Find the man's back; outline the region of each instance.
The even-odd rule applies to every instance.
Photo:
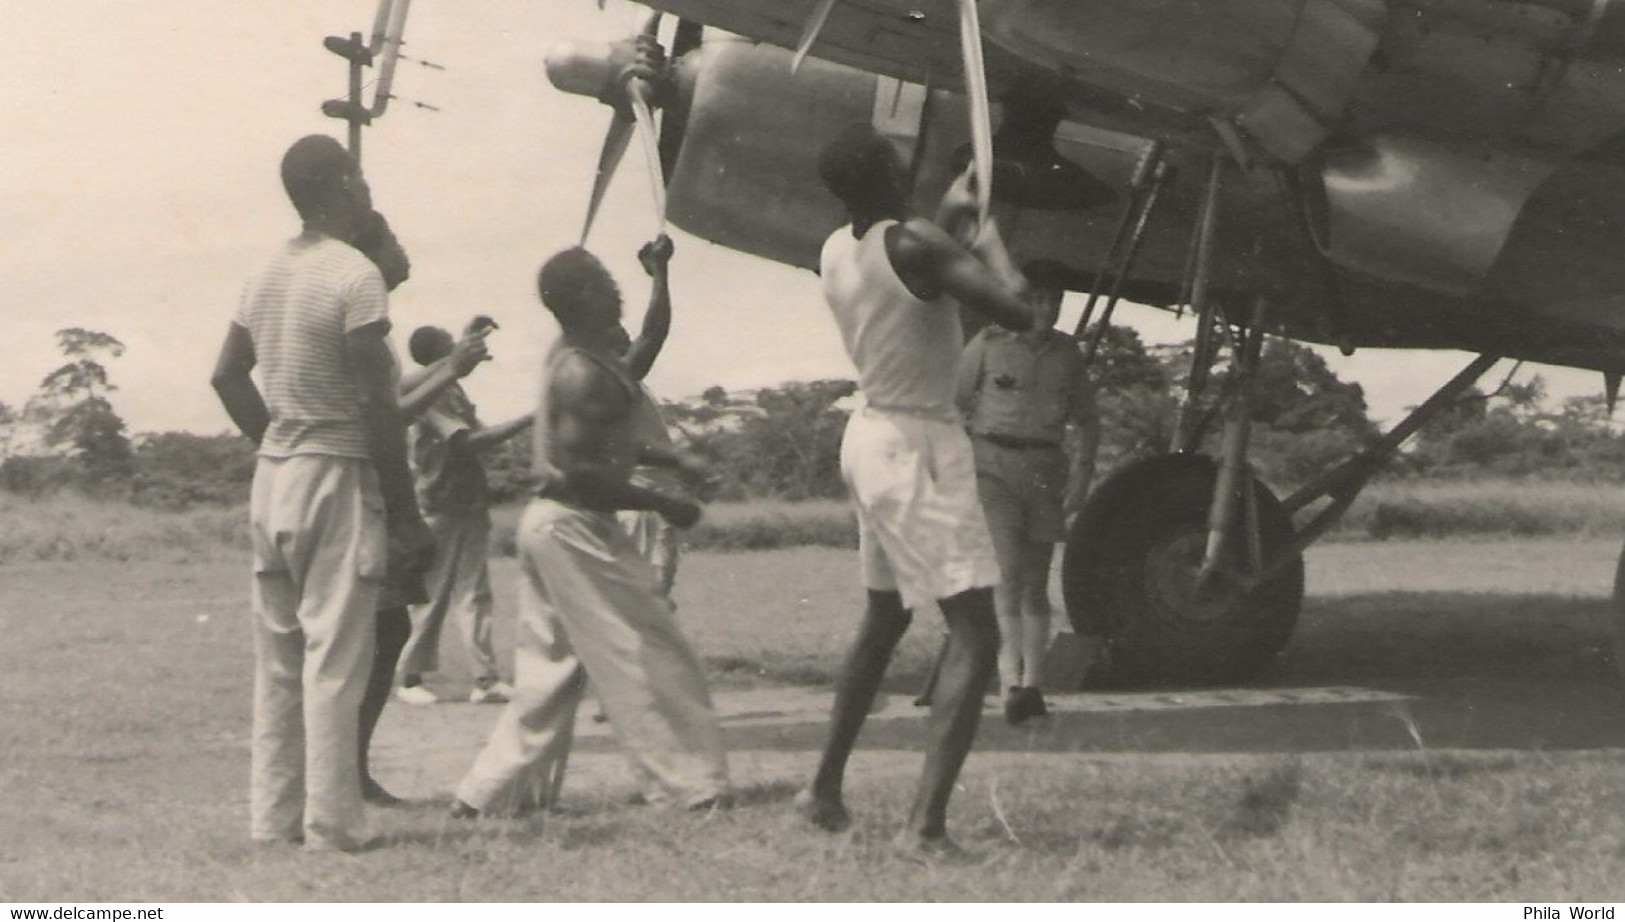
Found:
[[[300,237],[286,243],[245,286],[236,319],[251,335],[270,420],[259,454],[270,458],[310,453],[367,459],[369,453],[356,390],[345,354],[345,335],[367,324],[387,320],[387,299],[378,269],[356,250],[330,237]]]
[[[838,229],[826,240],[820,261],[825,297],[837,321],[849,356],[857,367],[860,388],[871,405],[948,417],[952,416],[956,365],[963,346],[963,335],[957,313],[949,304],[921,301],[901,280],[887,251],[886,234],[897,222],[883,221],[871,226],[860,240],[848,225]]]

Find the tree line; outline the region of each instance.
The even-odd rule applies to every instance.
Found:
[[[0,402],[0,490],[34,497],[65,489],[165,509],[246,502],[253,471],[253,447],[239,436],[165,432],[131,435],[109,398],[116,390],[109,367],[125,351],[122,343],[106,333],[70,327],[55,334],[64,363],[49,373],[20,410]],[[711,462],[718,477],[718,499],[832,499],[845,495],[838,464],[840,440],[856,385],[850,380],[817,380],[733,393],[714,386],[695,398],[664,403],[667,420],[685,446]],[[1385,476],[1454,479],[1485,477],[1619,482],[1625,479],[1625,446],[1610,425],[1610,410],[1601,396],[1572,397],[1554,406],[1539,376],[1488,393],[1473,389],[1413,439]],[[1261,477],[1282,489],[1299,484],[1365,446],[1378,435],[1359,385],[1339,379],[1316,352],[1288,340],[1272,339],[1266,344],[1254,390],[1252,460]],[[1129,327],[1112,327],[1102,341],[1094,369],[1104,436],[1097,468],[1104,473],[1138,458],[1166,451],[1174,429],[1189,361],[1190,345],[1147,347]],[[529,440],[519,438],[486,456],[495,500],[517,500],[528,488]],[[1216,368],[1212,394],[1224,388],[1225,371]]]

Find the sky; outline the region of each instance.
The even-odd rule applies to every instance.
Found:
[[[74,325],[112,333],[128,351],[110,366],[116,406],[134,431],[224,432],[230,425],[207,383],[243,279],[299,227],[276,176],[279,157],[294,138],[315,131],[342,136],[344,124],[320,115],[320,102],[345,90],[345,64],[320,46],[323,36],[371,31],[375,0],[196,2],[192,0],[0,0],[0,255],[0,308],[10,350],[0,366],[0,400],[18,407],[60,359],[53,331]],[[413,258],[413,278],[391,297],[398,345],[420,323],[459,328],[472,314],[490,314],[502,327],[489,341],[495,358],[465,382],[487,420],[525,413],[533,399],[537,362],[556,331],[533,294],[535,270],[549,253],[575,243],[609,111],[594,100],[559,93],[545,79],[543,56],[562,40],[611,40],[630,34],[643,13],[620,0],[599,11],[595,0],[415,0],[405,32],[407,55],[443,64],[444,72],[402,63],[391,109],[365,136],[362,159],[375,198]],[[812,276],[674,232],[674,332],[648,383],[661,396],[682,398],[714,385],[738,388],[853,374]],[[656,231],[648,180],[631,150],[594,229],[592,244],[621,281],[633,330],[648,290],[634,252]],[[1350,360],[1328,353],[1337,373],[1364,386],[1375,417],[1392,420],[1468,361],[1465,355],[1365,350]],[[1188,339],[1192,327],[1151,309],[1130,307],[1117,315],[1153,343]],[[1557,394],[1597,392],[1599,376],[1539,368]],[[1063,327],[1081,306],[1074,296],[1063,313]]]

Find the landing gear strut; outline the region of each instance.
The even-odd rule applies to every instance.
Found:
[[[1294,628],[1303,597],[1305,572],[1292,521],[1270,490],[1254,476],[1246,461],[1250,429],[1250,394],[1261,354],[1267,304],[1261,299],[1246,330],[1232,330],[1232,365],[1221,400],[1224,431],[1218,460],[1188,451],[1147,459],[1119,471],[1093,494],[1075,522],[1065,548],[1063,583],[1067,611],[1079,633],[1109,637],[1111,681],[1130,684],[1206,684],[1236,681],[1255,673],[1283,647]],[[1196,417],[1193,399],[1181,417],[1187,424]]]
[[[1232,373],[1221,402],[1225,428],[1219,460],[1188,452],[1152,457],[1118,470],[1093,493],[1068,536],[1063,568],[1063,587],[1068,615],[1077,633],[1107,638],[1111,650],[1109,680],[1115,684],[1189,685],[1237,682],[1255,675],[1285,646],[1295,625],[1304,592],[1303,551],[1330,528],[1404,440],[1451,405],[1499,359],[1481,355],[1369,447],[1280,501],[1246,465],[1247,389],[1257,361],[1260,319],[1256,313],[1252,327],[1235,337]],[[1617,605],[1625,606],[1625,579],[1622,575]],[[1621,631],[1625,633],[1625,607],[1620,607]]]

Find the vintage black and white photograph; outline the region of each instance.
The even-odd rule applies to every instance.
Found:
[[[182,903],[569,902],[1497,903],[1497,919],[1611,919],[1625,895],[1625,85],[1625,0],[232,0],[0,0],[0,298],[9,344],[0,371],[0,893],[13,918],[155,918]],[[144,914],[76,916],[95,903]]]

